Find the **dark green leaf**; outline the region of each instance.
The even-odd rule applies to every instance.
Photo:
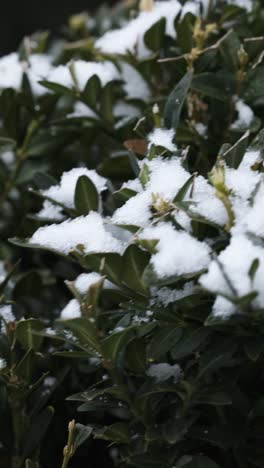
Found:
[[[183,105],[192,82],[193,75],[193,71],[188,71],[176,86],[169,96],[165,106],[164,113],[164,123],[166,128],[172,128],[177,129]]]
[[[43,337],[35,334],[35,332],[40,332],[44,329],[44,325],[41,321],[32,318],[32,319],[23,320],[18,322],[17,321],[15,334],[16,338],[25,350],[33,349],[37,351],[40,348],[43,341]]]
[[[144,294],[147,292],[147,287],[143,280],[142,276],[150,258],[149,254],[138,247],[132,244],[126,250],[123,256],[123,275],[122,275],[124,283],[130,288]]]
[[[155,51],[159,50],[162,46],[162,44],[164,37],[165,32],[166,22],[165,18],[162,18],[154,24],[148,29],[144,35],[144,41],[147,47],[151,50]]]
[[[87,105],[93,109],[97,109],[96,108],[100,99],[101,88],[101,84],[100,80],[97,75],[93,75],[87,82],[84,90],[82,94],[82,97],[84,101]]]
[[[94,184],[87,176],[84,175],[79,177],[76,185],[74,197],[75,208],[76,208],[78,215],[87,215],[91,211],[97,211],[99,204],[99,196],[96,188]]]
[[[249,132],[246,132],[234,145],[223,154],[223,158],[224,158],[228,166],[232,168],[237,169],[241,162],[246,151],[248,144],[248,142]]]

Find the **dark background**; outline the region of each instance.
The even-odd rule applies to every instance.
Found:
[[[111,0],[21,0],[0,0],[1,5],[0,26],[0,56],[15,50],[16,50],[22,38],[38,30],[50,30],[55,34],[59,32],[62,25],[66,23],[69,16],[76,13],[87,10],[92,11],[103,3],[110,5],[115,2]]]

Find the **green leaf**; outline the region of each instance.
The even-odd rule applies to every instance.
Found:
[[[237,169],[241,162],[246,151],[248,145],[249,131],[247,131],[234,145],[223,154],[223,158],[224,158],[228,166],[232,168]]]
[[[23,458],[30,456],[37,448],[41,442],[44,436],[53,417],[54,409],[50,406],[46,408],[31,421],[28,430],[24,434],[24,439],[22,444],[23,450]]]
[[[149,182],[150,176],[150,171],[147,165],[148,164],[144,164],[140,172],[139,177],[141,185],[145,188],[148,182]]]
[[[227,75],[223,75],[207,72],[194,76],[192,81],[191,88],[201,93],[206,96],[219,100],[226,101],[231,98],[229,96],[232,91],[232,87],[233,83],[232,76]]]
[[[97,106],[99,101],[101,90],[101,82],[97,75],[93,75],[87,82],[83,92],[82,94],[82,98],[83,100],[87,105],[93,109],[96,109]]]
[[[114,196],[120,200],[124,203],[134,196],[137,195],[137,192],[131,189],[127,188],[123,188],[119,190],[115,192],[114,191]]]
[[[177,129],[183,105],[192,82],[193,75],[193,71],[188,71],[183,77],[170,94],[166,103],[164,111],[164,123],[166,128],[172,128]]]
[[[264,344],[262,338],[256,337],[252,337],[254,338],[249,338],[245,344],[244,345],[244,349],[246,354],[251,361],[255,362],[257,361],[264,350]]]
[[[188,192],[190,187],[194,184],[195,177],[197,176],[197,173],[195,173],[190,176],[190,177],[179,190],[175,197],[173,201],[173,203],[175,203],[183,201],[185,197]]]
[[[255,258],[252,262],[248,271],[248,275],[250,278],[251,282],[253,282],[259,266],[259,259],[257,258]]]
[[[91,426],[87,426],[79,423],[77,423],[74,430],[72,443],[73,447],[73,451],[75,454],[76,449],[81,445],[91,436],[93,429]]]
[[[199,378],[203,377],[217,370],[222,367],[228,367],[232,366],[232,357],[236,349],[236,344],[231,344],[230,341],[228,343],[224,343],[216,349],[209,351],[203,355],[200,361],[200,369],[198,377]]]
[[[123,263],[121,255],[114,253],[104,253],[100,254],[90,254],[85,257],[84,261],[88,268],[94,270],[102,275],[104,275],[111,281],[117,285],[121,283],[122,275],[122,263]]]
[[[146,45],[150,50],[157,51],[162,47],[162,45],[165,33],[166,22],[165,18],[162,18],[159,20],[148,29],[144,35],[144,41]]]
[[[202,455],[198,455],[193,457],[192,456],[192,460],[186,464],[185,463],[184,468],[220,468],[220,466],[213,461],[207,457]]]
[[[39,468],[39,463],[37,462],[35,462],[31,460],[27,459],[25,462],[25,468]]]
[[[239,52],[241,48],[241,43],[239,39],[237,34],[233,31],[231,31],[221,43],[220,46],[220,51],[224,60],[228,66],[232,71],[236,71],[239,67]]]
[[[146,252],[141,249],[136,245],[132,244],[126,250],[123,256],[123,272],[122,277],[125,284],[131,289],[139,292],[145,294],[148,289],[142,277],[145,269],[148,263],[149,263],[150,255]]]
[[[125,356],[126,367],[131,371],[138,374],[140,373],[144,373],[146,366],[146,358],[145,343],[143,339],[136,339],[129,343],[126,349],[126,358]]]
[[[44,328],[44,324],[40,321],[36,319],[31,318],[31,319],[24,320],[17,322],[16,326],[15,335],[16,338],[24,349],[27,350],[32,349],[36,351],[40,349],[43,341],[43,337],[35,334],[35,332],[41,332]]]
[[[87,215],[91,211],[97,211],[99,204],[99,196],[96,188],[94,184],[87,176],[84,175],[79,177],[76,185],[74,197],[75,208],[76,208],[78,215]]]
[[[72,89],[64,86],[60,84],[52,82],[45,80],[43,80],[39,82],[42,86],[50,90],[59,95],[66,95],[76,97],[76,93],[75,90]]]
[[[103,355],[105,359],[111,362],[115,361],[120,350],[126,347],[131,340],[135,335],[135,331],[133,327],[129,327],[121,331],[113,333],[108,337],[104,339],[101,343]]]
[[[179,44],[183,53],[187,53],[188,51],[189,53],[192,48],[193,44],[193,28],[195,21],[195,17],[192,13],[188,12],[189,13],[185,14],[182,20],[177,21],[176,25],[177,35],[177,41]]]
[[[14,150],[16,146],[16,141],[14,139],[5,137],[0,137],[0,154],[8,150]]]
[[[154,335],[149,344],[147,348],[147,359],[150,361],[154,361],[160,358],[165,356],[167,352],[171,350],[175,345],[181,338],[184,331],[180,328],[174,328],[170,326],[165,326],[155,331]]]
[[[100,439],[109,440],[116,443],[120,444],[125,443],[127,444],[129,441],[129,436],[128,425],[125,423],[115,423],[110,426],[95,430],[94,435],[95,439]]]
[[[97,334],[97,330],[93,322],[83,317],[82,318],[78,318],[62,321],[64,320],[58,320],[57,323],[60,326],[72,332],[74,336],[80,344],[88,348],[90,347],[98,351],[100,350],[100,345],[99,340]]]
[[[177,342],[171,351],[171,356],[172,354],[173,359],[180,359],[193,353],[205,342],[210,333],[205,327],[201,327],[190,331],[188,329],[183,335],[181,340]]]
[[[34,183],[40,191],[41,190],[45,190],[50,188],[51,186],[56,185],[58,184],[57,180],[52,176],[44,172],[37,171],[34,176]]]
[[[27,351],[23,357],[17,365],[14,371],[16,375],[31,384],[31,380],[33,372],[35,368],[36,360],[36,356],[32,348]]]

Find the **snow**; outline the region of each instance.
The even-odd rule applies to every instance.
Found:
[[[100,252],[116,252],[121,253],[123,247],[122,242],[115,238],[111,233],[107,231],[104,225],[103,220],[99,214],[91,211],[87,216],[83,216],[69,220],[67,220],[59,224],[52,224],[38,229],[33,235],[29,241],[32,244],[37,244],[45,248],[57,250],[59,252],[63,254],[68,254],[79,245],[83,245],[84,254]]]
[[[247,150],[239,166],[240,169],[245,168],[250,169],[253,165],[262,161],[261,154],[259,150],[249,150],[251,149]]]
[[[207,126],[204,124],[200,122],[199,122],[195,124],[195,128],[197,132],[200,136],[205,137],[207,136]]]
[[[204,242],[200,242],[189,234],[183,231],[177,231],[171,223],[166,222],[160,223],[156,226],[148,227],[138,234],[139,239],[158,239],[159,241],[156,247],[157,253],[153,254],[151,258],[151,263],[158,277],[161,278],[171,277],[198,273],[207,267],[210,261],[210,249]]]
[[[79,101],[77,101],[74,105],[74,111],[70,114],[68,114],[67,118],[78,117],[84,117],[98,119],[98,117],[96,113],[89,107],[85,104]]]
[[[96,41],[96,47],[105,53],[114,54],[126,54],[128,51],[133,53],[136,48],[139,58],[144,58],[151,54],[151,53],[144,44],[144,33],[153,25],[162,18],[165,18],[166,22],[166,35],[175,38],[176,34],[174,26],[174,22],[175,18],[181,10],[181,4],[176,0],[167,0],[169,1],[155,2],[151,11],[143,11],[139,13],[138,17],[132,20],[122,27],[122,28],[106,32],[101,38]]]
[[[51,186],[49,189],[41,191],[43,195],[53,199],[58,202],[61,203],[68,208],[74,208],[74,197],[76,185],[78,180],[80,176],[87,176],[94,184],[98,192],[100,193],[106,189],[106,179],[97,174],[96,170],[90,170],[86,168],[83,167],[79,168],[75,168],[67,172],[63,173],[59,184]]]
[[[113,222],[120,224],[133,225],[141,227],[146,226],[152,215],[151,210],[151,206],[153,202],[153,194],[160,199],[171,203],[180,189],[189,178],[190,174],[182,167],[180,158],[176,157],[165,159],[158,157],[150,161],[144,159],[141,164],[147,164],[149,171],[149,180],[145,187],[145,189],[129,199],[121,208],[117,209],[113,216]],[[192,203],[189,210],[192,215],[198,214],[211,221],[219,225],[225,225],[228,219],[226,211],[222,203],[215,195],[215,190],[204,177],[199,176],[195,179],[192,199],[187,193],[185,201],[190,199]],[[188,230],[190,229],[190,222],[185,214],[180,211],[175,213],[175,219]],[[139,186],[138,182],[130,181],[122,186],[138,190]]]
[[[71,74],[67,65],[60,65],[58,66],[53,68],[48,75],[47,78],[48,81],[59,84],[68,88],[72,88],[73,82]]]
[[[124,205],[116,210],[112,218],[112,221],[117,224],[122,225],[145,226],[148,222],[151,216],[151,212],[150,208],[152,201],[151,192],[142,192],[129,199]]]
[[[78,83],[79,89],[83,90],[88,80],[95,74],[100,80],[103,87],[108,83],[112,81],[120,78],[118,70],[113,63],[108,61],[102,62],[89,62],[82,60],[77,60],[73,62],[74,71]]]
[[[257,192],[254,198],[253,206],[249,204],[242,205],[239,211],[237,209],[236,220],[236,225],[233,231],[238,233],[248,232],[264,238],[264,213],[263,209],[264,191],[264,187],[263,182]]]
[[[75,299],[72,299],[64,308],[61,312],[60,318],[65,320],[77,318],[81,317],[81,311],[79,302]]]
[[[150,98],[150,91],[149,87],[147,83],[142,76],[134,67],[129,64],[125,62],[120,62],[119,65],[121,68],[122,74],[122,78],[124,81],[124,89],[126,93],[128,98],[133,99],[139,99],[147,102]]]
[[[169,380],[167,379],[173,378],[174,383],[177,383],[181,377],[182,376],[182,372],[180,366],[177,364],[171,365],[167,363],[163,362],[165,363],[152,364],[148,369],[146,373],[148,376],[154,378],[157,383],[163,382]]]
[[[0,359],[0,371],[4,369],[6,366],[7,368],[7,363],[5,359],[1,358]]]
[[[51,62],[51,58],[46,54],[32,54],[29,58],[29,67],[27,73],[30,83],[33,94],[37,96],[44,95],[47,91],[43,86],[39,84],[39,81],[46,79],[52,67]]]
[[[79,90],[84,90],[87,82],[94,74],[100,79],[102,87],[108,83],[114,80],[120,79],[120,75],[117,68],[110,61],[100,62],[90,62],[82,60],[76,60],[65,65],[61,65],[53,69],[49,74],[47,78],[49,81],[60,84],[69,88],[75,87],[75,84],[72,76],[69,68],[72,65],[74,72]]]
[[[46,92],[44,88],[38,82],[38,81],[47,77],[51,69],[51,61],[49,56],[45,54],[31,54],[28,60],[28,64],[19,60],[19,55],[16,53],[12,53],[5,56],[0,59],[0,88],[4,89],[9,87],[17,90],[21,90],[23,72],[27,73],[33,93],[38,96]]]
[[[153,144],[156,146],[161,146],[172,152],[176,150],[176,146],[173,142],[173,138],[175,137],[175,132],[173,129],[169,129],[155,128],[153,132],[148,136],[148,140],[151,146]]]
[[[62,208],[59,206],[54,204],[48,200],[45,200],[42,208],[37,214],[38,218],[54,220],[63,220],[64,216],[62,212]]]
[[[4,163],[8,166],[12,165],[15,161],[15,156],[14,152],[10,150],[6,150],[0,154],[0,157]]]
[[[95,272],[90,272],[92,273],[83,273],[77,277],[73,284],[75,289],[76,289],[79,294],[84,295],[88,292],[91,286],[103,280],[104,277],[99,274]],[[104,279],[103,284],[103,289],[118,289],[116,285],[106,279]]]
[[[195,283],[191,281],[184,284],[183,289],[173,289],[166,287],[159,288],[155,287],[151,288],[151,296],[150,305],[154,305],[158,303],[164,305],[165,307],[170,304],[185,298],[193,294],[197,291],[197,287],[193,284]]]
[[[235,5],[245,9],[249,12],[252,11],[253,7],[253,3],[252,0],[227,0],[227,3],[231,5]]]
[[[251,108],[240,99],[236,99],[235,104],[235,109],[238,114],[237,119],[231,124],[230,129],[233,130],[241,130],[248,129],[250,126],[254,118],[254,114]]]
[[[136,118],[140,117],[140,113],[139,109],[135,106],[127,103],[126,102],[118,101],[114,107],[113,112],[115,117],[123,117]]]
[[[219,254],[218,259],[225,273],[224,275],[216,260],[212,260],[209,266],[208,272],[200,278],[201,285],[206,289],[216,294],[232,297],[236,296],[241,297],[253,291],[257,291],[258,295],[253,304],[260,309],[264,306],[264,292],[263,288],[264,266],[264,249],[258,245],[254,245],[245,235],[240,234],[232,236],[229,246]],[[214,306],[214,314],[220,315],[222,308],[229,311],[233,308],[229,309],[223,301],[217,301]],[[249,271],[252,263],[255,259],[259,259],[259,266],[252,281],[249,275]],[[226,276],[230,280],[227,282]]]
[[[0,285],[3,282],[7,274],[5,269],[4,262],[2,261],[0,261]]]
[[[223,227],[228,221],[228,217],[224,206],[220,200],[216,197],[215,190],[204,177],[198,176],[195,180],[194,184],[192,201],[194,202],[189,208],[189,212],[194,215],[199,215],[211,222]]]
[[[225,183],[228,188],[231,189],[233,194],[240,197],[245,200],[249,198],[256,187],[256,186],[261,179],[261,174],[256,171],[249,170],[243,166],[242,166],[237,169],[227,168],[225,170]]]
[[[15,318],[12,312],[12,306],[10,305],[3,305],[5,306],[0,306],[0,312],[1,330],[0,328],[1,333],[5,333],[6,328],[4,323],[3,320],[7,323],[15,321]],[[1,322],[1,318],[3,319]]]
[[[76,280],[74,282],[74,287],[77,291],[79,294],[84,295],[88,292],[91,286],[97,283],[101,280],[102,280],[102,276],[97,273],[94,272],[90,273],[84,273],[78,276]]]
[[[12,53],[1,58],[0,59],[0,89],[11,88],[16,89],[14,90],[19,90],[21,86],[23,72],[21,64],[19,61],[17,53]]]

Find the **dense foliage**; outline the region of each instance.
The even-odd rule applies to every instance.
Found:
[[[9,468],[69,467],[82,454],[76,466],[92,467],[93,447],[100,465],[127,468],[252,468],[264,466],[263,427],[264,419],[263,376],[264,248],[264,129],[264,41],[263,32],[264,8],[261,1],[242,0],[126,1],[111,9],[102,7],[93,18],[84,13],[70,18],[61,39],[51,40],[45,31],[24,40],[18,52],[0,59],[0,230],[0,465]],[[100,458],[105,445],[96,446],[98,438],[107,442],[108,462]]]

